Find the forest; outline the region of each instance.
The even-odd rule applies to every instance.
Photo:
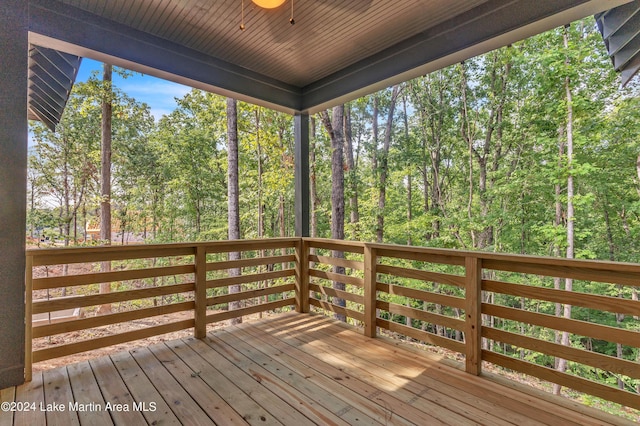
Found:
[[[588,18],[364,97],[310,117],[310,152],[311,236],[443,248],[640,263],[640,88],[636,82],[622,89],[593,18]],[[177,109],[155,121],[148,106],[133,99],[99,73],[74,87],[62,120],[54,133],[37,121],[29,123],[34,142],[29,154],[27,238],[36,246],[52,240],[64,245],[96,245],[110,238],[112,243],[226,240],[231,234],[229,168],[237,169],[237,239],[294,236],[293,116],[194,89],[179,100]],[[101,128],[105,102],[112,106],[109,196],[105,196]],[[638,349],[605,344],[597,351],[621,358],[638,360]],[[110,205],[112,236],[91,236],[89,230],[100,226],[104,203]],[[638,331],[638,319],[614,315],[602,323]],[[601,290],[609,295],[637,300],[637,287],[608,287]],[[640,381],[626,377],[606,378],[622,388],[638,391]],[[558,280],[543,285],[571,290],[573,283]],[[569,309],[569,318],[588,314],[587,310]],[[549,302],[548,312],[566,316]],[[575,290],[591,284],[577,281]]]

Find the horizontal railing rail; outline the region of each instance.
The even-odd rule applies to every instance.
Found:
[[[27,250],[27,319],[39,314],[36,326],[27,320],[27,378],[31,372],[31,363],[192,327],[196,337],[204,337],[207,324],[247,315],[293,307],[299,312],[315,311],[335,316],[361,328],[364,334],[373,338],[381,333],[390,333],[451,350],[464,360],[467,373],[481,374],[484,361],[632,408],[640,409],[640,397],[636,388],[640,375],[640,307],[636,287],[640,285],[640,265],[636,264],[537,257],[307,238],[273,239],[151,245]],[[65,341],[32,351],[31,342],[102,327],[127,322],[140,323],[150,318],[183,312],[186,318],[161,320],[152,325],[76,341]],[[111,303],[115,311],[105,315],[92,315],[98,306]],[[52,317],[69,310],[85,312],[85,316]],[[100,283],[111,283],[112,292],[99,294]],[[565,279],[572,279],[575,292],[564,290]],[[559,359],[568,364],[565,372],[555,368]],[[604,380],[589,380],[583,372],[600,375]],[[100,272],[102,262],[111,262],[111,271]],[[240,260],[230,260],[228,253],[241,252]],[[571,305],[572,316],[558,315]],[[228,310],[229,303],[242,304],[236,310]],[[238,292],[229,292],[229,286],[241,286]],[[42,315],[49,315],[51,320],[42,322]],[[229,273],[238,267],[240,275]]]

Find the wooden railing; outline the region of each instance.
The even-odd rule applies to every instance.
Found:
[[[640,345],[640,302],[632,299],[632,289],[640,284],[640,265],[460,251],[306,238],[291,238],[247,241],[114,247],[32,250],[27,252],[27,294],[42,299],[47,291],[48,300],[36,300],[26,306],[35,314],[111,304],[115,313],[34,326],[28,320],[27,335],[37,339],[129,321],[139,322],[151,317],[184,311],[189,317],[100,337],[35,350],[31,359],[31,339],[27,339],[27,376],[35,362],[192,327],[196,337],[204,337],[207,323],[293,306],[299,312],[316,311],[340,316],[363,330],[366,336],[390,333],[448,349],[464,356],[466,372],[480,375],[484,361],[640,410],[640,397],[628,382],[640,380],[640,367],[637,356]],[[64,267],[58,266],[43,278],[43,267],[51,270],[53,265],[83,264],[95,262],[94,269],[57,274]],[[137,288],[118,291],[117,283],[109,294],[97,294],[99,282],[128,282]],[[614,382],[610,385],[580,377],[580,370],[600,373]],[[554,280],[574,279],[575,292],[554,289]],[[556,316],[556,306],[572,305],[574,314],[571,319]],[[576,344],[567,347],[556,342],[563,331],[569,334]],[[571,363],[566,373],[555,370],[554,361],[561,358]],[[113,272],[97,272],[100,262],[111,261]],[[597,348],[616,347],[620,357],[607,355]],[[227,303],[241,301],[245,304],[239,310],[226,310]],[[242,251],[242,259],[229,261],[226,254]],[[235,284],[244,286],[239,293],[228,293],[227,287]],[[242,275],[231,277],[227,271],[242,267]],[[68,289],[63,298],[60,288]],[[39,278],[31,279],[35,270]]]
[[[632,288],[640,285],[640,265],[433,249],[415,247],[305,239],[305,250],[324,250],[323,255],[309,255],[309,261],[318,263],[309,269],[310,308],[347,316],[353,324],[361,326],[364,334],[373,337],[382,330],[448,349],[464,356],[466,372],[478,375],[482,370],[482,362],[487,362],[632,408],[640,409],[640,395],[627,382],[640,379],[639,349],[640,345],[640,301],[632,299]],[[570,372],[582,370],[599,373],[625,385],[625,389],[584,378]],[[553,288],[554,279],[575,279],[574,288],[594,287],[594,292],[557,290]],[[555,338],[565,331],[585,344],[568,346],[557,343]],[[599,347],[618,345],[623,357],[615,357],[595,351],[595,341]],[[571,319],[555,316],[556,304],[573,306],[574,314]],[[561,358],[574,364],[562,373],[554,368],[554,361]],[[332,282],[346,283],[346,292],[332,290]],[[605,319],[615,324],[617,315],[618,326],[600,324]],[[338,304],[331,302],[335,296],[347,302]],[[346,260],[333,255],[337,252],[345,253]],[[335,266],[346,268],[345,272],[335,272]],[[599,293],[615,293],[616,297]]]
[[[294,266],[298,264],[296,250],[301,244],[300,239],[273,239],[269,240],[178,244],[28,250],[27,255],[27,317],[45,314],[52,318],[71,308],[81,308],[87,313],[84,318],[58,316],[55,321],[27,321],[26,358],[26,378],[30,380],[33,363],[181,330],[193,328],[195,337],[204,337],[207,324],[295,305],[296,271]],[[100,327],[126,323],[131,330],[107,334]],[[33,350],[32,343],[42,339],[56,340],[61,335],[61,343]],[[68,342],[69,333],[90,330],[95,336]],[[243,307],[234,311],[207,309],[227,305],[231,302],[245,302]],[[170,320],[159,317],[184,311],[186,318]],[[243,286],[243,291],[229,295],[226,287],[237,284]],[[231,252],[240,252],[243,259],[229,261],[227,255]],[[93,314],[105,304],[113,312],[102,315]],[[100,283],[110,283],[111,292],[99,293]],[[99,272],[103,262],[110,262],[110,272]],[[240,268],[242,275],[230,277],[228,271]],[[154,325],[144,326],[144,321],[155,317]]]

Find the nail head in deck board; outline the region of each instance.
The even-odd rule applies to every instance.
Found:
[[[148,424],[169,424],[179,425],[181,424],[170,408],[133,358],[129,352],[121,352],[110,356],[112,360],[135,401],[143,404],[147,407],[151,408],[153,402],[153,409],[149,409],[141,411]]]
[[[118,404],[124,404],[130,407],[131,411],[123,411],[113,410],[109,412],[114,422],[114,423],[127,425],[144,424],[145,420],[141,413],[132,409],[134,401],[126,385],[109,357],[96,358],[89,361],[97,382],[105,399],[105,403]]]

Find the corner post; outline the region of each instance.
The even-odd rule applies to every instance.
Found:
[[[294,155],[294,176],[295,198],[295,235],[299,237],[309,237],[310,215],[309,165],[309,115],[304,113],[296,113],[294,117],[294,138],[295,142]]]
[[[482,318],[481,314],[482,294],[482,262],[480,258],[472,257],[465,257],[465,268],[466,272],[465,281],[465,310],[466,314],[465,323],[465,343],[466,347],[465,362],[465,366],[466,372],[475,375],[481,375],[482,353]]]
[[[301,313],[308,313],[310,309],[309,300],[309,248],[305,238],[300,238],[296,246],[296,263],[295,267],[296,279],[296,292],[295,296],[296,302],[296,312]]]
[[[206,281],[206,246],[198,245],[195,250],[195,307],[194,318],[195,322],[194,331],[194,337],[200,339],[204,338],[206,335],[206,309],[207,305],[206,288],[207,284]]]
[[[2,81],[0,88],[0,198],[2,205],[0,209],[0,267],[1,274],[0,287],[0,298],[2,305],[0,312],[0,349],[0,389],[22,384],[25,380],[25,334],[26,320],[31,321],[25,314],[25,285],[26,213],[28,137],[27,108],[28,68],[28,57],[29,1],[21,0],[2,0],[0,8],[0,49],[2,56],[0,63],[0,74]]]
[[[377,255],[376,248],[372,247],[368,244],[364,244],[364,319],[365,323],[364,328],[364,335],[368,337],[376,337],[377,333],[376,319],[377,301],[377,275],[376,271],[377,259]]]

